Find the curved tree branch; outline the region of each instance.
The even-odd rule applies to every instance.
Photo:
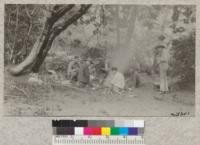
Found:
[[[29,71],[38,72],[40,67],[42,64],[47,54],[50,49],[53,42],[56,37],[69,26],[76,21],[84,14],[85,14],[90,7],[92,5],[81,5],[77,5],[75,8],[74,5],[68,5],[64,7],[59,6],[61,5],[56,5],[51,12],[46,15],[46,20],[42,34],[34,45],[29,55],[25,59],[25,60],[18,65],[9,69],[10,73],[13,75],[19,75],[23,73],[24,72]],[[63,20],[65,21],[60,21],[60,18],[65,15],[67,15],[67,17]]]
[[[69,15],[70,15],[69,19],[67,19],[62,23],[59,25],[55,27],[53,27],[53,28],[49,34],[50,34],[49,38],[48,39],[48,43],[47,41],[45,49],[41,49],[39,53],[38,58],[33,65],[32,70],[34,72],[38,72],[39,70],[39,68],[43,62],[49,50],[50,49],[54,39],[63,31],[69,26],[76,21],[84,14],[88,11],[87,10],[92,6],[90,5],[81,5],[81,8],[77,11],[75,6],[75,11],[69,11]]]
[[[70,25],[76,21],[81,17],[83,17],[81,16],[87,12],[87,11],[91,6],[91,4],[87,4],[89,5],[81,5],[81,8],[77,11],[79,12],[75,11],[73,11],[69,14],[72,15],[62,23],[54,27],[52,31],[53,33],[54,31],[55,35],[58,35]]]
[[[74,4],[70,4],[66,6],[60,6],[60,8],[58,8],[58,9],[56,12],[52,12],[52,14],[51,18],[50,18],[52,23],[54,23],[63,16],[75,6]]]

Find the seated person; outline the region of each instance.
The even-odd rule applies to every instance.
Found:
[[[90,60],[84,59],[83,60],[81,64],[80,63],[80,68],[78,74],[78,78],[79,86],[82,87],[88,86],[90,83],[90,74],[89,70]]]
[[[125,80],[124,76],[121,72],[120,73],[116,67],[114,67],[111,69],[112,71],[113,76],[111,81],[112,89],[114,92],[120,93],[120,91],[124,89],[125,85]]]
[[[76,68],[73,66],[79,66],[79,60],[78,56],[76,56],[69,62],[67,70],[67,77],[70,81],[71,79],[71,73],[73,72],[73,68]]]
[[[126,82],[126,87],[129,88],[134,88],[132,87],[137,88],[140,86],[140,80],[139,69],[135,68],[130,68],[127,74],[127,78],[128,78]]]
[[[78,80],[78,75],[79,67],[78,63],[76,63],[72,66],[71,71],[69,76],[70,82],[77,82]]]

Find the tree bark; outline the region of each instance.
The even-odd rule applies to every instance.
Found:
[[[14,67],[13,66],[10,70],[10,73],[13,75],[19,75],[26,71],[30,66],[31,68],[32,63],[33,64],[39,53],[40,49],[44,48],[42,47],[48,42],[46,42],[49,36],[49,34],[44,34],[47,33],[49,30],[48,31],[49,27],[48,25],[50,24],[46,24],[41,35],[37,41],[35,43],[30,53],[26,59],[18,65]]]
[[[130,12],[131,15],[128,25],[126,38],[125,43],[126,44],[124,44],[127,49],[131,48],[130,47],[130,44],[132,37],[135,27],[135,23],[137,15],[137,6],[133,6],[131,10],[131,14]]]
[[[38,72],[40,67],[45,59],[45,58],[47,54],[50,49],[54,39],[69,26],[74,22],[80,18],[83,14],[85,14],[91,5],[87,5],[89,6],[83,6],[77,11],[79,12],[75,11],[70,13],[70,15],[73,15],[64,21],[64,22],[57,26],[53,28],[53,32],[52,30],[51,33],[48,39],[48,42],[46,43],[46,47],[42,47],[45,49],[39,49],[41,50],[38,56],[38,58],[33,66],[32,71],[34,72]]]
[[[116,41],[116,48],[119,49],[120,47],[120,27],[119,22],[120,24],[119,15],[119,5],[117,5],[116,8],[116,17],[115,15],[116,23],[116,32],[117,36]]]
[[[23,62],[16,66],[12,68],[10,68],[10,73],[13,75],[20,75],[24,72],[30,70],[34,72],[38,72],[40,67],[45,59],[46,56],[51,47],[52,44],[55,38],[69,26],[77,20],[84,14],[85,14],[90,7],[92,5],[83,5],[82,4],[80,8],[76,8],[79,7],[74,5],[69,5],[64,7],[62,6],[60,7],[56,5],[50,15],[47,19],[45,23],[43,31],[41,35],[34,45],[30,53],[26,59]],[[62,17],[67,14],[68,14],[68,16],[63,22],[56,25],[56,24],[60,19]]]

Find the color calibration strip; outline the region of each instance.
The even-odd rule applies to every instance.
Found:
[[[142,120],[128,120],[124,121],[104,120],[75,120],[77,121],[69,120],[61,120],[57,121],[52,121],[53,133],[53,135],[90,135],[94,136],[98,135],[111,136],[142,136],[144,133],[144,121]]]

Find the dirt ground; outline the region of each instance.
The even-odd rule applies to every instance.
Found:
[[[173,92],[163,95],[153,89],[152,85],[153,79],[145,75],[141,76],[141,80],[142,84],[139,88],[136,88],[131,91],[124,92],[122,95],[106,93],[105,89],[100,89],[94,90],[90,88],[81,89],[73,86],[65,86],[54,83],[43,84],[41,85],[28,83],[29,75],[16,77],[10,76],[5,72],[4,99],[4,115],[7,116],[173,116],[173,114],[184,113],[184,116],[194,116],[195,106],[195,97],[194,92],[190,91],[179,91]],[[156,99],[161,98],[163,99]]]

